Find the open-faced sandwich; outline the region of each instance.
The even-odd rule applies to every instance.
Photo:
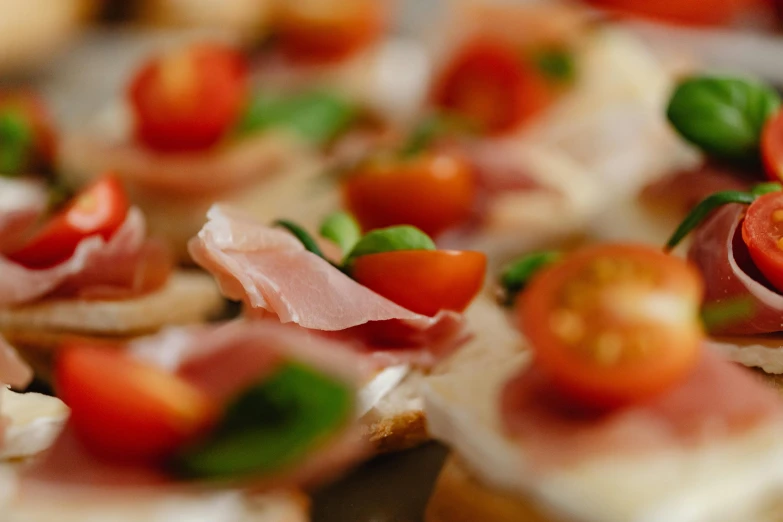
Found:
[[[155,331],[168,324],[198,323],[222,312],[225,303],[209,275],[191,271],[174,270],[172,256],[164,243],[147,235],[144,216],[137,207],[131,206],[120,181],[112,175],[105,175],[50,215],[43,214],[46,208],[36,197],[16,200],[14,205],[0,207],[0,315],[0,332],[22,352],[44,379],[48,378],[52,352],[64,336],[109,337],[127,338]],[[29,201],[30,207],[19,208],[24,201]]]
[[[368,454],[355,422],[356,383],[361,381],[365,366],[355,354],[336,343],[271,321],[241,321],[219,325],[172,329],[128,344],[110,346],[80,341],[68,343],[59,354],[56,366],[56,391],[69,408],[68,420],[49,448],[35,458],[0,466],[0,503],[4,519],[10,522],[107,520],[132,521],[300,522],[308,519],[307,501],[299,488],[319,484],[340,474]]]
[[[451,447],[454,453],[442,471],[427,510],[427,522],[492,521],[698,522],[779,520],[769,510],[775,507],[783,479],[783,405],[778,394],[742,367],[725,360],[705,346],[699,314],[703,286],[697,272],[684,261],[643,245],[607,244],[582,249],[535,274],[517,301],[514,317],[531,352],[473,372],[430,378],[424,399],[431,434]]]
[[[382,449],[398,449],[419,443],[426,439],[418,383],[421,373],[428,371],[468,339],[464,311],[483,287],[487,257],[480,252],[436,250],[430,237],[414,227],[401,226],[375,230],[364,235],[350,216],[340,213],[329,216],[320,233],[340,246],[327,244],[322,247],[302,228],[288,221],[278,222],[278,227],[266,226],[233,209],[216,205],[209,211],[207,223],[190,245],[192,258],[215,276],[225,296],[244,303],[246,316],[269,316],[319,335],[343,339],[375,366],[376,373],[363,388],[365,421],[370,426],[369,437]],[[411,385],[399,386],[404,379],[410,380]]]

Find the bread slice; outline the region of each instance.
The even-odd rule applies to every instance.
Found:
[[[53,353],[65,337],[77,337],[101,340],[123,340],[154,332],[165,326],[202,322],[221,315],[226,303],[210,275],[196,271],[179,271],[172,274],[165,286],[155,292],[135,298],[119,300],[79,300],[73,299],[47,300],[15,308],[0,309],[0,333],[12,344],[34,369],[38,377],[46,381],[50,378]]]

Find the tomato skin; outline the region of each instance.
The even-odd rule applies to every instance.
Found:
[[[119,179],[111,173],[102,177],[78,195],[66,208],[50,219],[42,228],[19,249],[7,255],[9,259],[29,268],[40,269],[50,268],[68,259],[74,254],[79,242],[89,236],[99,235],[107,241],[123,223],[128,213],[129,203],[127,195]]]
[[[58,394],[71,410],[70,423],[87,448],[96,455],[115,460],[153,462],[169,455],[209,427],[216,417],[217,408],[207,395],[187,382],[154,366],[136,360],[114,347],[80,342],[63,346],[56,364],[55,383]]]
[[[403,307],[420,314],[432,316],[443,310],[463,311],[482,288],[486,270],[486,257],[483,253],[470,251],[424,250],[408,250],[387,252],[362,256],[356,259],[353,266],[352,275],[356,281]]]
[[[135,134],[138,141],[153,150],[161,152],[182,152],[202,150],[211,147],[221,140],[238,118],[248,98],[249,86],[249,75],[247,61],[240,52],[230,47],[202,44],[183,49],[151,60],[140,69],[130,84],[128,95],[135,117]]]
[[[579,252],[535,276],[526,291],[520,295],[516,310],[518,322],[535,354],[535,361],[563,396],[580,405],[592,408],[613,408],[644,400],[665,390],[687,376],[698,362],[703,334],[697,314],[702,294],[702,283],[695,269],[683,261],[646,246],[626,245],[599,245]],[[660,311],[665,308],[672,311],[666,319],[661,318]]]
[[[347,178],[342,187],[344,204],[356,218],[365,231],[397,225],[413,225],[434,238],[448,229],[458,225],[470,217],[474,206],[476,185],[473,168],[469,162],[460,155],[448,151],[422,154],[414,158],[374,162],[364,166]]]
[[[783,182],[783,111],[779,111],[776,115],[770,118],[766,123],[763,129],[761,139],[761,154],[767,177],[772,181]]]
[[[492,134],[503,134],[512,131],[550,104],[555,94],[542,75],[523,57],[522,52],[504,43],[480,39],[468,43],[454,58],[437,80],[432,95],[433,103],[437,106],[461,115],[476,123],[482,131]]]
[[[383,21],[384,13],[380,0],[299,0],[295,2],[281,2],[276,17],[276,34],[281,52],[292,61],[304,63],[317,63],[337,61],[350,55],[378,38],[383,31],[384,25]]]
[[[759,5],[758,0],[690,0],[686,1],[672,0],[586,0],[590,3],[598,7],[622,12],[647,18],[651,18],[666,22],[690,25],[722,25],[730,23],[744,10]]]
[[[57,136],[54,123],[47,106],[42,98],[31,92],[6,92],[0,93],[0,113],[7,110],[18,111],[30,122],[34,136],[34,155],[32,168],[49,166],[53,162],[56,148]]]
[[[742,224],[742,236],[754,263],[761,272],[777,290],[783,291],[783,227],[783,192],[773,192],[760,197],[749,206]]]

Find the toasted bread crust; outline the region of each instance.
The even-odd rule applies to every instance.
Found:
[[[376,422],[370,423],[366,428],[366,436],[378,453],[385,453],[405,450],[418,446],[430,440],[426,427],[426,418],[424,412],[420,410],[414,410],[401,413],[389,418],[383,418]]]

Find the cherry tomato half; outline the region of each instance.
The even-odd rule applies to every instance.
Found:
[[[761,272],[778,290],[783,291],[783,192],[774,192],[762,196],[752,203],[747,210],[742,226],[742,236],[754,263]]]
[[[419,228],[429,235],[434,237],[451,227],[458,225],[469,217],[473,209],[476,189],[473,168],[467,160],[454,153],[439,152],[423,154],[409,159],[393,159],[370,162],[348,178],[343,185],[343,199],[346,206],[354,215],[364,230],[407,224]]]
[[[758,0],[653,0],[586,0],[595,6],[639,16],[669,22],[691,25],[721,25],[730,23],[735,18],[745,9],[759,5]]]
[[[6,256],[11,260],[30,268],[42,269],[54,266],[70,258],[81,241],[90,236],[99,235],[107,241],[126,219],[129,207],[128,197],[120,181],[113,175],[106,175],[84,190],[63,210],[54,216],[31,238],[19,249]]]
[[[281,51],[290,59],[301,62],[327,62],[341,59],[360,49],[375,39],[382,33],[384,12],[381,0],[298,0],[280,2],[276,24],[276,33]]]
[[[483,253],[467,251],[409,250],[365,255],[357,258],[354,263],[352,275],[356,281],[403,307],[420,314],[433,316],[441,310],[452,310],[460,312],[466,308],[482,287],[486,270],[486,257]]]
[[[32,93],[22,91],[18,92],[0,92],[0,114],[14,113],[19,115],[31,128],[33,135],[32,149],[29,153],[25,167],[30,168],[46,167],[52,164],[54,157],[56,145],[56,134],[53,121],[46,105],[40,97]]]
[[[477,40],[466,45],[447,67],[436,83],[432,98],[435,105],[461,115],[476,123],[483,131],[493,134],[501,134],[512,130],[550,104],[553,98],[553,94],[544,77],[524,57],[522,52],[504,43],[487,40]]]
[[[200,150],[210,147],[219,141],[236,121],[247,100],[249,77],[247,62],[240,52],[230,47],[203,44],[185,48],[151,60],[137,74],[129,87],[129,98],[135,115],[137,140],[154,150],[165,152]]]
[[[70,421],[76,433],[88,449],[101,456],[119,460],[134,460],[153,461],[169,455],[211,425],[217,409],[208,396],[189,383],[156,367],[136,360],[114,347],[84,344],[70,344],[63,347],[56,365],[56,387],[58,394],[71,410]]]
[[[602,245],[583,250],[535,276],[527,290],[520,295],[517,312],[519,323],[535,354],[536,361],[563,395],[579,404],[594,407],[615,407],[641,400],[664,390],[686,376],[698,362],[703,332],[698,317],[703,285],[696,271],[684,261],[648,247],[631,245]]]

